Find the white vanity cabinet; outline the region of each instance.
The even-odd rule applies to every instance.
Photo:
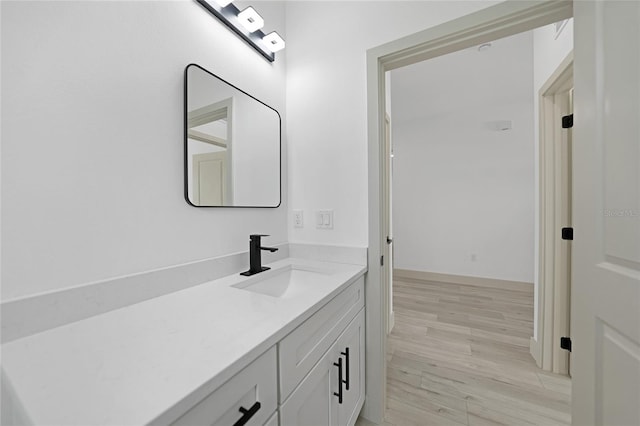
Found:
[[[354,425],[359,414],[364,401],[364,380],[365,376],[364,372],[365,346],[365,316],[364,309],[362,309],[337,342],[334,347],[334,358],[337,354],[342,360],[343,374],[341,386],[337,381],[338,392],[342,391],[342,403],[337,398],[333,400],[335,406],[335,401],[338,400],[337,408],[338,416],[338,425]]]
[[[278,343],[279,348],[280,390],[280,403],[284,402],[294,389],[311,370],[314,365],[318,362],[335,342],[358,312],[364,307],[364,278],[361,277],[330,301]]]
[[[279,343],[280,385],[280,421],[282,426],[311,425],[338,425],[342,426],[354,424],[364,399],[364,281],[361,277],[357,282],[353,284],[322,308]]]
[[[335,405],[333,391],[336,387],[337,377],[336,367],[332,364],[336,361],[334,350],[326,353],[306,377],[302,383],[280,408],[281,425],[337,425],[337,412]]]
[[[156,278],[170,282],[193,273],[183,289],[2,343],[2,373],[10,384],[8,411],[27,424],[87,425],[264,426],[352,426],[364,402],[364,330],[366,249],[297,245],[293,251],[298,255],[271,263],[269,271],[250,278],[233,273],[193,286],[193,277],[205,277],[202,265],[147,277],[150,287]],[[237,259],[233,257],[219,265],[224,270],[235,267]],[[88,342],[92,351],[77,350],[77,342]],[[22,325],[15,322],[16,332],[22,333]],[[50,355],[52,348],[57,352],[54,360]]]
[[[277,343],[278,349],[274,346],[238,373],[182,416],[175,422],[174,426],[218,425],[285,426],[353,426],[364,401],[364,278],[360,277],[357,281],[350,285]]]
[[[312,425],[343,426],[355,424],[364,399],[364,310],[362,309],[352,321],[342,334],[289,397],[280,408],[281,426]]]

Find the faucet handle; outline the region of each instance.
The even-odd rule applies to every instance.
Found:
[[[258,240],[262,237],[267,237],[270,235],[262,234],[251,234],[250,237],[250,239],[258,239]]]

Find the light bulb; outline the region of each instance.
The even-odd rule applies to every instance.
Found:
[[[272,52],[276,52],[281,50],[285,48],[285,41],[274,31],[263,37],[263,41],[268,49]]]
[[[260,29],[264,26],[264,19],[257,13],[253,7],[249,6],[238,14],[238,19],[240,23],[247,31],[251,33],[256,31]]]

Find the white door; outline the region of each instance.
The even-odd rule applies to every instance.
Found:
[[[640,425],[640,14],[640,1],[574,1],[575,30],[574,111],[573,147],[574,193],[573,203],[574,237],[572,249],[572,341],[573,425]]]
[[[193,155],[193,192],[192,197],[195,205],[206,206],[220,206],[227,205],[226,200],[227,196],[226,192],[227,184],[227,155],[225,151],[211,153],[197,154]]]

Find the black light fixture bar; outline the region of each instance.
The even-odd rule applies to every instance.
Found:
[[[225,7],[221,7],[213,1],[211,3],[206,0],[195,0],[215,16],[264,57],[272,63],[275,59],[275,54],[266,48],[262,39],[265,35],[260,29],[251,33],[246,30],[240,23],[237,16],[240,11],[236,6],[231,3]]]

